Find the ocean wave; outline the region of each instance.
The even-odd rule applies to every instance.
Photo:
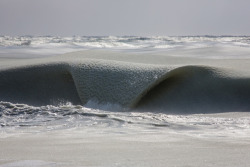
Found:
[[[105,52],[81,52],[79,57],[60,56],[52,59],[36,60],[29,61],[24,61],[22,65],[7,68],[0,71],[0,100],[15,103],[22,103],[36,106],[49,105],[56,105],[65,102],[70,102],[75,105],[85,105],[92,100],[98,102],[100,105],[109,103],[118,105],[124,108],[136,109],[139,111],[149,111],[171,113],[200,113],[223,112],[250,111],[250,76],[246,73],[240,72],[234,73],[232,69],[198,64],[196,65],[158,65],[112,60],[94,59],[92,54],[101,55]],[[85,54],[89,54],[93,57],[84,58]]]
[[[77,46],[82,49],[91,48],[99,48],[128,49],[132,49],[136,48],[141,49],[146,48],[160,48],[158,46],[163,46],[161,47],[166,49],[180,47],[188,48],[190,47],[195,48],[199,48],[202,46],[208,47],[221,45],[228,46],[235,46],[250,47],[250,36],[171,36],[154,36],[150,37],[130,36],[74,36],[70,37],[48,36],[18,36],[14,37],[6,36],[0,36],[0,46],[5,47],[24,46],[37,47],[54,46],[56,43],[59,47],[61,45],[70,47]]]
[[[6,36],[0,36],[0,57],[25,58],[48,57],[73,52],[85,50],[101,50],[122,52],[126,53],[127,52],[138,54],[149,54],[153,53],[158,54],[165,54],[177,57],[187,57],[217,59],[242,59],[249,58],[250,47],[249,36],[172,36],[174,37],[164,36],[141,37],[139,36],[75,36],[69,37],[47,36],[18,36],[14,37]]]

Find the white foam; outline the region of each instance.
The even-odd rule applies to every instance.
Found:
[[[106,103],[102,103],[101,101],[101,103],[96,99],[92,99],[94,100],[90,100],[83,106],[89,108],[96,109],[104,111],[110,111],[121,112],[125,110],[127,110],[120,105],[118,104],[113,104],[108,102]]]

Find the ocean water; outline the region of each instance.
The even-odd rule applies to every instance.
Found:
[[[215,139],[219,138],[248,140],[250,136],[250,69],[249,65],[250,57],[250,36],[194,36],[172,37],[146,37],[126,36],[122,37],[110,36],[98,37],[100,36],[86,37],[77,36],[71,37],[65,37],[43,36],[39,37],[27,36],[16,37],[0,36],[0,56],[1,64],[0,79],[0,132],[2,137],[26,133],[32,134],[62,131],[79,130],[85,133],[120,134],[136,134],[140,133],[159,134],[180,134],[200,138]],[[63,54],[67,56],[61,60],[57,57]],[[60,84],[67,78],[67,84]],[[60,70],[56,71],[57,67],[66,71]]]
[[[183,49],[191,50],[190,55],[194,56],[198,56],[196,52],[192,53],[195,49],[207,49],[212,48],[212,52],[222,52],[226,50],[227,55],[217,54],[212,56],[205,52],[201,56],[209,56],[209,58],[218,57],[229,58],[233,56],[238,56],[235,58],[244,57],[248,57],[248,49],[250,45],[250,36],[179,36],[167,37],[162,36],[148,37],[126,36],[77,36],[69,37],[47,36],[39,36],[35,37],[31,36],[18,36],[14,37],[8,36],[0,36],[0,53],[3,54],[20,55],[18,56],[36,55],[51,56],[56,54],[60,54],[75,51],[93,49],[100,49],[115,50],[127,52],[150,52],[171,51]],[[238,52],[242,53],[239,56]],[[230,52],[233,50],[232,54]]]

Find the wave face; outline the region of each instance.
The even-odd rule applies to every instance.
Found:
[[[81,102],[78,95],[74,82],[71,75],[67,70],[66,65],[59,65],[53,64],[55,65],[40,65],[36,66],[5,70],[0,72],[0,97],[2,101],[17,103],[21,103],[28,104],[36,106],[47,105],[49,104],[54,105],[69,101],[75,104],[80,104]]]
[[[162,82],[149,91],[140,101],[138,105],[139,109],[141,106],[143,110],[159,110],[163,112],[176,113],[198,113],[221,112],[244,111],[250,111],[250,78],[242,78],[238,77],[228,76],[226,72],[219,69],[209,67],[195,66],[185,66],[173,70],[168,73]]]

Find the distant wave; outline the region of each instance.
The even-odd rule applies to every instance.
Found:
[[[210,47],[220,45],[231,46],[250,47],[250,36],[153,36],[149,37],[131,36],[76,36],[70,37],[48,36],[17,36],[13,37],[7,36],[0,36],[0,47],[14,47],[19,46],[21,47],[28,46],[36,48],[43,47],[48,48],[53,47],[51,46],[60,48],[61,46],[65,47],[86,49],[91,48],[98,48],[105,49],[103,48],[114,49],[164,49],[184,47],[185,48],[199,48],[202,46]]]
[[[119,105],[125,108],[133,108],[139,111],[154,111],[180,113],[187,113],[245,111],[250,111],[250,76],[233,75],[231,71],[225,69],[220,67],[214,67],[206,65],[157,65],[138,63],[132,63],[121,61],[85,58],[81,58],[77,59],[73,57],[62,58],[58,57],[57,58],[41,60],[33,60],[29,63],[25,61],[20,65],[3,68],[0,71],[0,101],[15,103],[22,103],[36,106],[49,105],[57,105],[66,102],[70,102],[73,104],[87,104],[90,100],[102,104],[110,103]]]

